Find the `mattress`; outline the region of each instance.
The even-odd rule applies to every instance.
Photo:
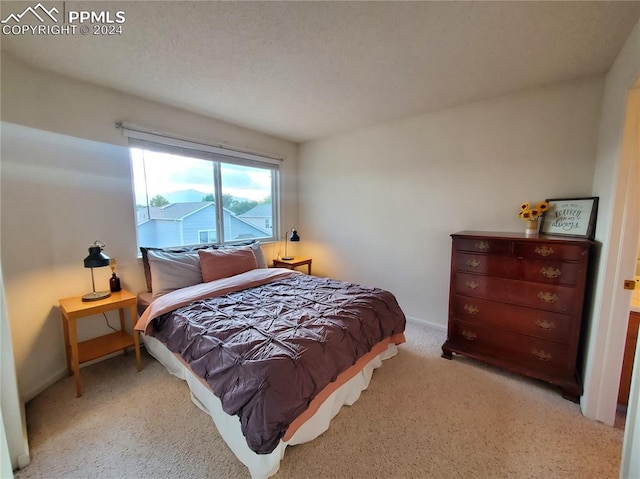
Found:
[[[382,361],[396,355],[398,350],[395,343],[381,344],[380,352],[374,351],[358,367],[359,371],[328,395],[313,414],[302,423],[291,437],[283,439],[270,454],[257,454],[250,449],[242,433],[239,416],[230,416],[223,411],[221,402],[213,393],[207,384],[195,374],[181,358],[167,349],[162,343],[153,337],[141,334],[148,352],[168,369],[170,373],[186,381],[190,389],[193,402],[203,411],[210,415],[219,433],[235,455],[248,469],[253,479],[262,479],[270,477],[277,472],[287,446],[305,443],[313,440],[328,429],[331,420],[340,410],[342,406],[354,404],[369,384],[374,370],[382,365]]]

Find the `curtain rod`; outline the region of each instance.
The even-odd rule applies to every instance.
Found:
[[[118,129],[127,130],[143,134],[154,135],[172,140],[188,142],[193,144],[211,148],[216,148],[233,153],[243,153],[249,155],[253,155],[281,162],[285,160],[285,157],[278,157],[263,153],[246,149],[213,144],[205,143],[199,140],[195,140],[187,137],[182,137],[162,132],[154,131],[146,128],[120,121],[116,121],[114,126]]]

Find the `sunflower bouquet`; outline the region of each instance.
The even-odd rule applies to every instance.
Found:
[[[519,214],[517,216],[525,221],[537,221],[543,214],[549,210],[550,206],[547,201],[541,201],[540,203],[539,201],[533,209],[528,201],[521,204]]]

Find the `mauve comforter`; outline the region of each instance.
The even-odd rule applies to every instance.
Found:
[[[195,373],[206,381],[221,402],[225,413],[239,416],[243,433],[250,448],[258,454],[267,454],[273,451],[291,423],[306,410],[315,396],[380,342],[393,336],[401,337],[405,327],[405,318],[394,296],[386,291],[285,270],[243,273],[248,279],[248,288],[242,289],[243,280],[235,278],[236,287],[212,287],[214,297],[196,300],[185,306],[184,294],[177,294],[179,308],[171,310],[171,298],[162,297],[152,303],[156,311],[146,311],[137,326],[162,342],[173,352],[180,355]],[[199,284],[193,296],[203,298],[206,287]],[[164,304],[154,305],[159,300]]]

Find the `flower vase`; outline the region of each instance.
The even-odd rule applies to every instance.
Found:
[[[537,235],[538,233],[538,221],[536,220],[527,220],[526,222],[525,235],[530,236]]]

